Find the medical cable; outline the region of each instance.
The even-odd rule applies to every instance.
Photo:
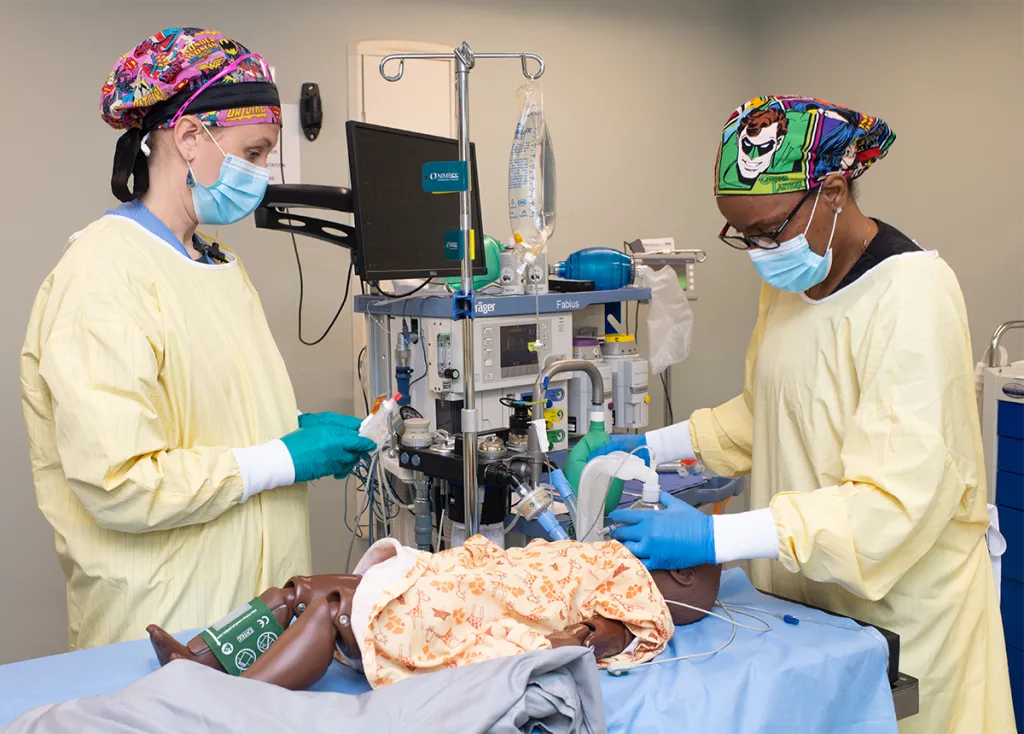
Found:
[[[422,374],[414,379],[410,384],[410,388],[427,376],[428,370],[426,349],[423,334],[422,323],[422,319],[417,319],[418,339],[421,346],[422,354],[423,356],[424,370]]]
[[[854,622],[852,626],[826,620],[814,619],[806,617],[798,617],[787,613],[777,612],[750,605],[734,605],[730,607],[740,613],[746,613],[738,610],[751,610],[779,618],[788,625],[797,626],[802,622],[833,627],[848,631],[861,631],[870,633],[870,627]],[[887,656],[889,652],[886,644],[871,633],[872,639],[885,651]]]
[[[364,537],[360,529],[360,521],[369,508],[369,495],[367,492],[362,506],[355,518],[355,529],[352,534],[347,554],[345,566],[346,570],[350,570],[351,555],[354,548],[356,538],[363,539]],[[347,517],[345,517],[346,527],[348,527]],[[347,512],[347,495],[346,497],[346,514]]]
[[[521,516],[518,511],[518,507],[510,513],[512,517],[511,522],[506,525],[502,527],[502,535],[507,535],[516,524]]]
[[[447,541],[450,545],[450,533],[448,538],[445,538],[444,531],[445,530],[444,526],[446,510],[447,507],[443,508],[441,513],[437,531],[437,542],[436,546],[439,552],[440,550],[442,541]]]
[[[357,376],[361,390],[366,414],[369,415],[370,411],[366,387],[363,382],[362,369],[362,357],[367,354],[367,347],[363,346],[357,357]]]
[[[380,288],[379,282],[374,282],[373,284],[377,289],[378,293],[373,295],[381,295],[387,298],[394,299],[403,299],[420,291],[432,282],[433,276],[425,280],[419,285],[409,292],[402,294],[395,294],[386,292]]]
[[[665,400],[669,415],[669,421],[671,425],[675,424],[674,413],[671,396],[667,380],[666,374],[663,370],[660,377],[664,392]]]
[[[696,611],[732,624],[737,627],[756,632],[766,632],[773,629],[769,622],[753,614],[741,610],[748,607],[733,605],[727,605],[716,597],[716,604],[726,611],[730,616],[728,619],[716,613],[686,603],[673,600],[665,599],[666,603],[686,608],[692,611]],[[762,628],[741,624],[731,617],[732,612],[755,619],[765,626]],[[759,611],[776,616],[780,616],[764,610],[754,608],[755,611]]]
[[[367,459],[362,459],[353,469],[352,473],[345,481],[345,490],[346,494],[343,520],[352,537],[350,541],[346,559],[346,569],[350,568],[351,555],[357,538],[362,539],[366,537],[363,533],[360,525],[364,516],[370,511],[370,504],[371,496],[367,486]],[[364,496],[359,511],[354,519],[355,528],[349,526],[348,513],[348,489],[352,475],[359,479],[362,489],[357,488],[356,492],[363,492]]]
[[[330,332],[340,316],[348,299],[354,264],[351,260],[346,279],[346,285],[342,301],[330,323],[321,336],[313,342],[307,342],[302,335],[302,316],[304,300],[304,279],[301,261],[294,232],[289,232],[291,239],[296,260],[299,278],[299,294],[298,315],[297,319],[298,325],[297,331],[300,342],[307,346],[315,346],[322,342]],[[284,142],[283,135],[279,142],[282,184],[286,184],[284,154]],[[285,215],[289,213],[289,208],[284,208]]]
[[[698,611],[726,622],[732,625],[729,637],[722,645],[710,651],[666,658],[662,658],[640,663],[613,663],[607,668],[607,672],[613,676],[627,675],[629,671],[638,668],[666,663],[711,656],[723,650],[731,644],[735,637],[737,628],[742,628],[757,632],[767,632],[773,629],[771,624],[755,615],[740,611],[734,607],[727,606],[721,600],[716,598],[716,604],[722,607],[728,616],[728,619],[710,611],[679,602],[664,600],[668,603]],[[741,615],[753,618],[765,625],[764,630],[737,622],[733,616],[733,611]]]
[[[377,466],[377,477],[378,483],[384,487],[394,503],[404,509],[412,511],[415,506],[411,503],[405,504],[398,495],[390,481],[387,470],[383,467],[383,463],[378,461]]]

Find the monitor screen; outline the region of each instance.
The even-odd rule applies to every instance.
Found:
[[[428,194],[421,186],[423,163],[458,160],[457,140],[349,121],[347,131],[357,242],[356,269],[365,282],[403,278],[451,277],[461,275],[461,261],[445,259],[445,233],[459,228],[459,194]],[[471,145],[470,155],[471,181],[471,210],[475,241],[473,274],[478,275],[486,273],[475,148]]]
[[[533,345],[537,338],[537,323],[501,326],[499,332],[499,349],[501,376],[507,378],[536,374],[538,370],[538,354]]]

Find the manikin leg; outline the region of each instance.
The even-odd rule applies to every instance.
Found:
[[[166,665],[173,655],[206,665],[212,668],[223,671],[223,668],[205,641],[198,635],[194,637],[185,646],[160,627],[154,624],[146,628],[158,660],[161,666]],[[259,597],[269,607],[282,627],[287,627],[293,613],[288,603],[291,595],[281,588],[271,587],[264,591]]]
[[[242,673],[242,677],[249,678],[275,684],[291,690],[305,690],[322,678],[333,660],[337,633],[333,620],[336,615],[340,602],[339,594],[335,592],[315,600],[304,611],[251,667]]]

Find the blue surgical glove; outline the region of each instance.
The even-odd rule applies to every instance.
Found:
[[[356,464],[368,453],[376,449],[376,444],[371,440],[358,435],[358,423],[355,429],[344,425],[333,425],[328,422],[318,424],[314,421],[287,435],[281,439],[290,454],[295,470],[295,482],[305,482],[328,476],[344,477],[350,473]]]
[[[611,436],[610,440],[590,454],[589,459],[591,459],[617,451],[631,452],[638,448],[647,446],[647,443],[645,434],[616,434]],[[649,467],[651,461],[649,452],[645,450],[640,450],[635,454],[646,462]]]
[[[668,509],[664,511],[640,510],[616,510],[607,517],[611,522],[623,524],[612,531],[612,537],[621,542],[650,570],[670,570],[683,569],[717,562],[712,518],[686,503],[662,491],[659,499]]]

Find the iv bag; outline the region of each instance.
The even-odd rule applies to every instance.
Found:
[[[651,347],[649,357],[651,374],[659,374],[671,365],[684,360],[690,351],[694,316],[676,273],[670,265],[657,271],[645,267],[643,276],[646,285],[652,289],[652,296],[648,312],[647,324]]]
[[[544,116],[542,87],[538,81],[531,80],[517,89],[517,96],[521,109],[510,153],[508,187],[510,225],[516,244],[516,253],[523,261],[523,268],[534,264],[555,229],[555,160],[550,136]]]

